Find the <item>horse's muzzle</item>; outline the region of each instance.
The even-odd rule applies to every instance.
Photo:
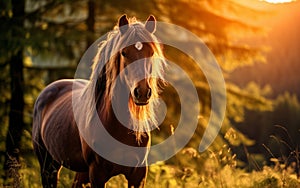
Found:
[[[135,104],[140,106],[145,105],[147,105],[149,102],[150,97],[151,99],[152,92],[151,88],[147,87],[143,87],[139,86],[135,88],[133,92],[133,100]]]

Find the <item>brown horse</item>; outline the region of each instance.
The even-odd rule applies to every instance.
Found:
[[[63,166],[77,172],[74,180],[73,187],[81,187],[85,184],[90,183],[92,187],[105,187],[105,183],[113,176],[123,173],[128,181],[128,187],[144,187],[147,171],[147,156],[149,151],[150,137],[150,127],[157,126],[155,112],[155,102],[159,92],[161,80],[165,63],[160,45],[153,34],[156,26],[156,19],[150,15],[145,24],[137,21],[133,18],[128,20],[125,14],[119,20],[118,24],[108,35],[106,40],[100,43],[98,51],[93,63],[91,76],[89,80],[74,79],[57,81],[47,86],[41,93],[36,101],[34,109],[32,138],[34,147],[34,151],[38,158],[40,164],[43,187],[56,187],[60,168]],[[138,152],[123,150],[110,144],[103,133],[106,132],[117,141],[129,147],[138,148],[145,148]],[[97,126],[104,127],[104,131],[98,132]],[[130,163],[118,162],[119,157]],[[101,154],[108,150],[108,154],[111,158]],[[121,113],[121,121],[116,112]],[[98,150],[106,147],[107,149]],[[124,95],[126,100],[124,103]]]

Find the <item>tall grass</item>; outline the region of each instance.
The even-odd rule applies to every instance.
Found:
[[[225,147],[218,151],[210,151],[210,156],[205,162],[203,166],[194,167],[192,166],[177,166],[163,162],[158,162],[155,164],[150,166],[147,181],[147,187],[156,188],[171,188],[175,187],[190,188],[196,187],[203,188],[209,187],[232,188],[248,187],[259,188],[263,188],[267,187],[274,188],[300,188],[300,182],[295,171],[296,168],[295,163],[287,166],[279,160],[275,158],[271,159],[274,164],[273,166],[264,166],[261,170],[248,172],[246,169],[241,169],[236,166],[237,162],[235,155],[227,157]],[[38,163],[34,156],[29,154],[21,159],[21,165],[18,179],[20,180],[18,185],[11,180],[4,181],[2,178],[0,181],[0,187],[24,187],[37,188],[41,187],[41,183]],[[67,187],[71,187],[73,181],[74,173],[63,167],[59,180],[58,187],[62,188]],[[127,187],[126,180],[122,174],[118,176],[114,177],[107,183],[107,187],[112,188],[123,188]],[[192,148],[186,148],[181,153],[188,161],[201,159],[202,155]],[[90,187],[87,185],[83,187]]]
[[[247,167],[240,168],[240,162],[227,144],[214,150],[208,150],[204,153],[200,153],[193,148],[189,147],[185,148],[175,156],[173,160],[163,162],[159,162],[150,166],[146,186],[153,188],[172,188],[176,187],[185,188],[205,188],[209,187],[232,188],[266,188],[300,188],[300,180],[297,173],[299,166],[299,155],[298,146],[289,145],[290,155],[286,157],[282,156],[276,158],[272,153],[271,149],[265,146],[273,157],[270,159],[271,165],[262,167],[256,163],[256,159],[245,149],[248,159],[248,163],[252,163],[258,165],[256,169],[249,171]],[[4,179],[5,173],[0,171],[0,188],[4,187],[41,188],[40,168],[37,160],[32,151],[30,137],[28,134],[23,141],[23,148],[27,149],[21,152],[20,163],[11,164],[12,168],[10,172],[13,176],[11,179]],[[62,168],[58,183],[59,188],[71,187],[75,173],[65,168]],[[123,175],[119,175],[110,179],[106,186],[109,188],[127,188],[127,182]],[[276,137],[278,143],[286,145],[289,143]],[[2,168],[4,157],[0,157],[0,168]],[[296,159],[290,162],[290,158]],[[90,187],[89,184],[82,187]]]

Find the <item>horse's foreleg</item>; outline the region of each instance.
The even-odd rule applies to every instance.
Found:
[[[145,186],[145,179],[141,180],[143,181],[136,183],[135,181],[135,183],[128,181],[128,188],[144,188]]]
[[[74,181],[72,187],[73,188],[81,188],[84,186],[82,185],[87,185],[89,182],[89,173],[87,172],[77,172],[75,176]]]
[[[132,170],[132,174],[126,176],[126,177],[128,181],[128,188],[144,188],[146,183],[147,171],[148,168],[146,167],[137,167],[139,168],[135,168]]]
[[[108,180],[107,176],[104,172],[104,169],[100,169],[102,168],[96,162],[92,162],[92,163],[89,167],[89,174],[91,185],[92,188],[105,188],[105,184]]]

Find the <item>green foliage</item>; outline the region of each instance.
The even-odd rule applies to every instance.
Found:
[[[300,186],[300,182],[295,173],[295,167],[291,166],[286,166],[275,160],[275,166],[273,167],[264,166],[261,171],[254,171],[248,172],[237,167],[237,161],[235,157],[225,157],[229,151],[224,146],[221,150],[213,152],[212,151],[208,152],[208,157],[204,156],[192,148],[188,148],[181,152],[182,157],[184,157],[186,162],[185,164],[177,165],[168,164],[164,162],[158,162],[150,166],[146,184],[147,187],[156,188],[162,188],[185,187],[189,188],[198,187],[202,188],[211,187],[229,187],[238,188],[243,187],[248,188],[283,187],[296,188]],[[38,163],[35,157],[31,153],[22,156],[22,164],[20,172],[20,187],[31,187],[36,188],[41,186]],[[59,179],[58,188],[71,187],[75,173],[63,168]],[[127,183],[126,179],[123,175],[119,175],[110,179],[106,187],[117,188],[123,188],[127,187]],[[196,161],[199,161],[200,158],[206,158],[206,162],[202,165],[196,165]],[[3,179],[0,178],[0,187],[4,184]],[[85,185],[86,187],[90,187],[89,185]]]
[[[250,146],[254,144],[255,142],[252,140],[248,139],[245,135],[238,131],[232,128],[229,128],[224,137],[232,146],[240,146],[242,144],[246,146]]]

